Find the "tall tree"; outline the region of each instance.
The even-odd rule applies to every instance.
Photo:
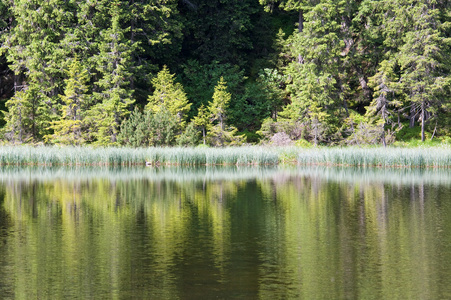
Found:
[[[343,9],[341,1],[325,1],[319,3],[310,9],[305,15],[305,24],[303,32],[294,34],[288,41],[292,61],[285,70],[286,74],[292,78],[292,82],[287,87],[291,98],[291,102],[280,115],[293,120],[298,120],[308,128],[310,128],[311,136],[316,142],[326,137],[330,137],[332,132],[336,131],[337,123],[336,119],[342,113],[339,108],[344,106],[344,95],[343,91],[347,89],[346,83],[341,80],[343,76],[341,66],[343,62],[341,54],[344,44],[340,36],[340,13]]]
[[[132,95],[133,91],[130,88],[130,80],[132,76],[131,68],[133,67],[132,54],[137,44],[132,44],[129,40],[125,38],[125,34],[130,28],[121,28],[122,19],[124,18],[122,4],[119,0],[115,0],[110,5],[109,12],[111,16],[111,23],[109,28],[101,31],[99,45],[98,43],[99,53],[95,58],[97,66],[98,76],[101,78],[95,83],[97,87],[94,94],[97,102],[91,109],[89,113],[89,118],[91,126],[91,133],[95,140],[96,144],[106,145],[117,142],[117,135],[122,121],[129,113],[129,108],[134,102]]]
[[[233,126],[227,126],[226,123],[227,116],[226,112],[231,98],[231,94],[227,90],[227,85],[222,76],[216,85],[215,90],[213,96],[213,100],[209,103],[210,121],[215,123],[211,126],[208,134],[211,144],[215,146],[223,146],[227,144],[233,145],[242,143],[244,137],[240,136],[235,136],[237,129]]]
[[[154,93],[148,99],[148,103],[145,108],[146,111],[151,111],[154,113],[158,113],[163,107],[171,113],[175,117],[176,117],[182,129],[184,127],[186,118],[191,106],[181,84],[174,81],[175,74],[170,74],[169,70],[165,65],[163,68],[152,81],[152,84],[154,88]]]
[[[60,95],[61,99],[63,103],[61,108],[62,114],[60,119],[52,122],[51,128],[53,129],[53,134],[48,137],[52,143],[76,145],[80,145],[84,142],[84,138],[82,134],[82,130],[84,126],[86,110],[89,103],[87,92],[87,83],[89,79],[89,75],[87,71],[75,57],[72,61],[67,71],[68,77],[65,81],[64,95]]]
[[[384,60],[380,65],[379,72],[370,79],[370,84],[374,89],[374,98],[368,107],[366,113],[368,117],[377,116],[381,119],[379,123],[381,127],[381,140],[384,146],[386,146],[386,126],[393,123],[392,116],[396,113],[395,109],[399,109],[403,103],[397,97],[399,87],[394,69],[395,62]]]
[[[28,114],[32,123],[31,139],[38,142],[47,132],[47,128],[51,120],[56,118],[59,87],[62,83],[63,71],[61,67],[65,65],[68,49],[62,47],[61,41],[64,37],[64,32],[71,24],[71,8],[69,2],[58,0],[42,1],[44,0],[33,1],[17,0],[10,7],[12,21],[11,26],[3,35],[1,51],[5,52],[9,66],[14,73],[14,90],[18,99],[28,99],[32,101],[28,106],[32,111]],[[7,124],[9,128],[27,127],[24,124]],[[24,120],[27,118],[8,118],[7,122]]]
[[[202,132],[203,143],[205,146],[206,142],[206,139],[207,131],[211,123],[210,124],[209,116],[207,108],[203,105],[201,105],[198,110],[198,111],[197,115],[193,118],[193,124],[199,128],[200,128]]]
[[[3,111],[4,117],[6,124],[2,130],[7,140],[13,143],[30,143],[37,142],[39,136],[43,135],[41,131],[43,123],[47,124],[47,120],[39,112],[46,109],[45,104],[41,101],[39,101],[38,91],[34,90],[33,87],[27,87],[17,92],[16,91],[15,95],[6,102],[7,111]]]
[[[416,112],[421,122],[421,140],[425,141],[425,129],[427,121],[432,117],[436,117],[441,106],[448,101],[451,79],[450,75],[451,67],[447,58],[450,43],[449,40],[444,38],[441,31],[441,25],[439,17],[439,9],[436,5],[435,1],[427,1],[413,5],[411,1],[406,1],[402,4],[405,8],[402,12],[408,15],[412,23],[411,30],[407,31],[403,39],[404,44],[399,48],[398,59],[401,66],[401,74],[400,83],[404,90],[412,106],[412,111]]]

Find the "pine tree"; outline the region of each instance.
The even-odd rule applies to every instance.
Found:
[[[210,127],[209,130],[208,135],[210,142],[213,146],[223,146],[227,144],[234,145],[240,144],[244,141],[244,136],[235,136],[237,129],[233,126],[226,126],[227,113],[227,109],[231,98],[231,94],[227,92],[227,87],[226,83],[222,77],[221,77],[216,87],[213,96],[213,101],[209,103],[210,121],[212,122],[216,122],[216,124]]]
[[[14,143],[18,143],[29,142],[32,135],[32,126],[33,122],[32,117],[32,111],[30,106],[31,94],[23,90],[15,94],[15,96],[8,100],[6,104],[7,111],[1,111],[3,112],[6,123],[5,127],[2,130],[7,140]]]
[[[97,68],[100,78],[96,83],[97,88],[94,94],[98,103],[89,110],[89,119],[91,126],[91,133],[94,138],[94,144],[105,145],[117,143],[117,136],[122,120],[128,115],[130,106],[135,102],[132,96],[132,91],[129,87],[133,62],[131,60],[135,45],[126,40],[125,33],[129,29],[122,29],[120,25],[123,17],[123,12],[120,1],[116,0],[110,4],[111,26],[101,32],[101,40],[98,45],[100,51],[96,58]]]
[[[207,108],[202,104],[201,107],[199,107],[197,115],[193,118],[193,124],[201,129],[202,133],[203,143],[205,146],[206,142],[207,131],[211,123],[209,119],[209,113]]]
[[[45,1],[41,0],[33,1],[17,0],[9,7],[13,21],[10,28],[1,37],[2,42],[1,51],[5,53],[10,68],[14,73],[14,85],[15,99],[10,102],[9,108],[15,110],[13,103],[21,103],[30,108],[27,118],[19,118],[23,121],[30,120],[31,124],[7,124],[7,128],[30,128],[31,140],[35,142],[40,141],[44,135],[49,133],[47,129],[51,121],[57,119],[59,88],[62,84],[63,73],[61,67],[65,65],[68,50],[62,44],[65,29],[72,25],[71,14],[71,7],[67,2],[56,0]],[[13,120],[18,121],[19,119],[7,117],[9,123]],[[32,101],[26,104],[22,101]]]
[[[345,45],[341,35],[341,17],[340,13],[343,9],[343,2],[331,0],[332,1],[323,1],[314,6],[311,6],[305,16],[305,21],[303,31],[292,35],[287,41],[289,53],[293,61],[285,68],[284,73],[293,79],[287,86],[291,102],[279,115],[301,124],[306,128],[310,128],[310,136],[316,142],[327,139],[331,141],[333,132],[337,131],[340,124],[338,120],[343,118],[346,112],[346,103],[344,97],[345,91],[349,88],[343,78],[346,74],[343,69],[343,60],[342,51]]]
[[[79,145],[83,143],[84,139],[82,135],[82,129],[84,126],[84,117],[88,100],[88,96],[86,95],[87,89],[86,85],[89,79],[88,71],[83,67],[76,57],[72,61],[67,71],[68,79],[65,80],[66,86],[64,91],[64,95],[59,95],[63,103],[61,110],[62,110],[62,115],[59,120],[52,122],[51,129],[53,129],[53,134],[46,138],[51,142],[61,144]]]
[[[163,68],[152,81],[154,92],[148,99],[148,103],[145,108],[146,111],[151,111],[154,113],[158,113],[164,106],[173,116],[177,118],[179,124],[182,129],[184,128],[187,114],[191,106],[181,84],[173,82],[175,74],[171,74],[165,65]]]
[[[192,147],[198,145],[199,141],[199,131],[196,127],[195,123],[193,122],[189,122],[184,132],[180,136],[177,140],[177,143],[181,146],[190,146]]]
[[[210,115],[212,121],[218,121],[221,129],[223,130],[225,129],[226,111],[228,107],[231,98],[231,94],[227,92],[227,86],[225,81],[223,77],[221,77],[216,86],[213,96],[213,101],[209,103],[209,107]]]
[[[441,24],[439,18],[439,12],[434,3],[422,3],[411,6],[411,1],[404,2],[405,11],[413,23],[409,31],[407,31],[403,39],[404,43],[400,48],[397,55],[402,74],[400,79],[400,83],[406,94],[412,106],[412,111],[417,114],[421,123],[421,140],[425,141],[425,130],[428,120],[435,117],[449,95],[450,75],[451,66],[445,57],[450,54],[444,50],[448,50],[447,40],[442,35],[441,30]]]
[[[118,135],[118,142],[122,145],[133,147],[148,147],[150,144],[150,134],[147,129],[147,125],[149,121],[146,115],[144,115],[136,106],[134,110],[130,115],[129,118],[122,122],[120,132]]]
[[[383,145],[386,146],[386,130],[387,125],[394,125],[391,117],[395,113],[394,109],[401,108],[402,102],[396,98],[396,94],[399,88],[397,82],[398,80],[393,69],[394,67],[394,62],[385,60],[381,64],[377,74],[370,79],[370,84],[373,88],[375,97],[367,108],[366,114],[368,117],[379,116],[382,135],[381,138]]]

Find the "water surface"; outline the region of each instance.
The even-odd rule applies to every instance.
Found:
[[[443,299],[451,299],[451,172],[447,170],[316,168],[172,168],[57,168],[0,168],[0,298],[41,299],[73,298],[224,299]]]

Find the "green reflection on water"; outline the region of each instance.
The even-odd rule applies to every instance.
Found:
[[[34,168],[0,168],[0,298],[148,298],[167,299],[210,298],[399,299],[428,299],[451,298],[451,286],[448,279],[451,274],[451,172],[446,170],[311,168],[227,168],[132,168],[128,169],[76,168],[56,169]]]

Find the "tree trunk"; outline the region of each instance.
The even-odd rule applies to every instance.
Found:
[[[421,107],[422,120],[421,125],[421,141],[424,142],[425,140],[425,111],[424,102],[422,102]]]
[[[358,66],[355,66],[355,67],[358,77],[359,82],[364,94],[364,97],[369,101],[373,100],[372,99],[372,91],[368,86],[368,80],[364,74],[362,69]]]
[[[415,115],[416,115],[414,107],[412,105],[410,112],[409,128],[413,128],[415,125]]]
[[[203,139],[203,143],[205,146],[206,142],[206,136],[205,127],[202,128]]]
[[[303,27],[304,20],[303,11],[302,8],[299,12],[299,16],[298,31],[300,33],[304,32],[303,31],[304,25]]]
[[[437,120],[435,126],[433,133],[431,137],[431,139],[432,141],[436,133],[437,127]]]

